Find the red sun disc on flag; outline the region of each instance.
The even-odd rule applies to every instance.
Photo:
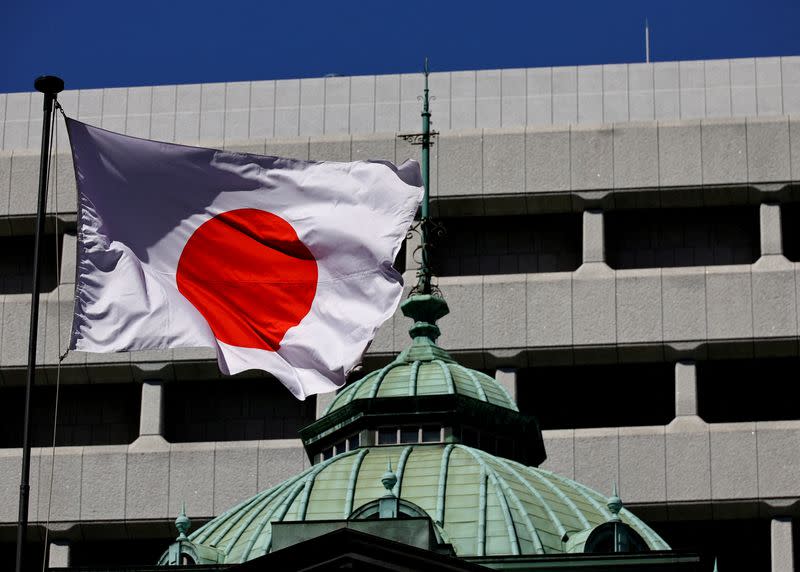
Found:
[[[277,215],[257,209],[237,209],[215,216],[201,225],[188,240],[180,256],[176,278],[178,289],[205,318],[217,339],[229,345],[275,351],[289,328],[298,324],[309,311],[316,292],[318,272],[316,260],[289,223]]]

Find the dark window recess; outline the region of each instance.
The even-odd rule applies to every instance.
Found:
[[[378,445],[397,444],[397,428],[382,428],[378,430]]]
[[[300,428],[314,421],[315,415],[315,398],[298,401],[278,380],[269,379],[231,379],[185,383],[178,382],[165,384],[165,438],[171,442],[228,441],[291,438],[296,438]]]
[[[578,213],[543,215],[460,217],[443,218],[439,221],[443,225],[444,233],[434,237],[431,260],[435,274],[441,276],[484,275],[573,271],[579,266],[581,254],[581,219]]]
[[[5,236],[0,238],[0,294],[12,294],[31,293],[33,276],[34,236]],[[45,234],[42,239],[43,255],[43,263],[41,269],[41,292],[49,292],[55,289],[58,283],[58,271],[56,260],[60,259],[62,242],[60,235],[57,241],[55,234]],[[58,257],[55,255],[58,248]]]
[[[767,421],[800,419],[800,406],[796,398],[798,381],[800,377],[800,357],[708,361],[697,362],[698,414],[708,423]]]
[[[153,566],[167,549],[173,540],[168,534],[160,538],[110,539],[83,541],[70,541],[70,558],[72,567],[88,567],[136,565],[142,565]]]
[[[62,385],[59,392],[58,419],[56,446],[75,446],[129,444],[138,438],[141,396],[141,385],[129,383],[122,384]],[[0,388],[0,448],[22,447],[24,387]],[[38,386],[34,388],[32,418],[32,446],[51,446],[53,437],[53,419],[56,393],[54,386]]]
[[[735,206],[731,207],[721,207],[666,209],[645,209],[610,211],[605,213],[605,239],[606,257],[608,265],[616,269],[724,265],[753,263],[760,255],[759,206]]]
[[[523,413],[536,416],[541,429],[561,429],[661,425],[669,423],[674,417],[674,364],[664,363],[611,364],[533,368],[520,370],[518,374],[518,406]]]
[[[393,265],[398,272],[402,274],[406,269],[406,246],[407,242],[404,240],[395,258]]]
[[[39,542],[27,542],[25,548],[25,558],[26,570],[36,571],[44,569],[43,565],[45,553],[43,544]],[[0,542],[0,563],[5,563],[3,570],[12,570],[16,557],[16,543],[12,541],[10,542]]]
[[[737,519],[735,520],[691,520],[663,522],[647,522],[674,550],[699,554],[701,558],[700,570],[713,570],[714,558],[718,558],[718,570],[768,570],[770,561],[770,520]]]
[[[800,203],[789,203],[781,205],[781,219],[783,248],[784,256],[792,261],[800,262]]]

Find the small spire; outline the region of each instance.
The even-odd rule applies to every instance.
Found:
[[[715,557],[714,562],[713,572],[718,572],[718,561],[717,557]]]
[[[393,489],[396,484],[398,480],[396,474],[393,472],[391,460],[389,458],[386,472],[382,475],[381,480],[384,487],[387,491],[387,496],[394,496]]]
[[[612,491],[612,496],[608,498],[607,506],[611,513],[610,522],[619,522],[620,520],[619,513],[623,506],[623,504],[618,494],[617,484],[614,480]]]
[[[180,514],[175,521],[175,525],[180,535],[176,539],[177,541],[188,540],[188,538],[186,535],[191,526],[191,520],[187,517],[185,509],[185,502],[183,502]]]

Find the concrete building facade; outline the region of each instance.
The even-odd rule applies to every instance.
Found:
[[[431,209],[446,229],[435,255],[438,284],[452,311],[441,322],[441,345],[463,364],[491,373],[515,396],[521,411],[539,416],[548,457],[542,467],[606,492],[616,480],[625,503],[675,547],[697,550],[726,562],[753,563],[752,569],[793,570],[798,558],[800,506],[800,408],[793,396],[800,368],[800,57],[434,73],[431,77],[433,127],[439,132],[432,151]],[[171,524],[184,502],[193,521],[202,522],[310,465],[296,432],[323,411],[331,396],[298,402],[275,381],[255,374],[222,380],[210,350],[182,350],[109,355],[70,353],[58,364],[69,340],[75,268],[75,185],[64,125],[59,122],[48,223],[50,250],[42,311],[30,513],[41,545],[47,535],[50,565],[103,563],[134,547],[152,564],[174,534]],[[418,132],[422,74],[393,75],[69,91],[58,97],[68,116],[138,137],[306,159],[339,161],[417,157],[418,149],[397,135]],[[12,555],[21,451],[21,406],[30,304],[30,270],[41,129],[40,94],[0,94],[0,302],[3,306],[0,346],[0,560]],[[366,357],[363,372],[386,363],[406,345],[408,320],[398,313],[379,332]],[[411,285],[415,269],[413,237],[398,265]],[[55,449],[51,449],[56,386],[59,402]]]

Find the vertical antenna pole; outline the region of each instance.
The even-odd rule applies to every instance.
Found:
[[[424,294],[431,294],[431,270],[429,262],[429,189],[430,163],[430,152],[431,136],[430,127],[429,90],[428,81],[429,73],[428,60],[426,56],[424,67],[424,89],[422,119],[422,173],[424,192],[421,207],[421,252],[422,264],[419,272],[417,288]]]
[[[41,241],[44,233],[49,165],[50,135],[55,100],[64,87],[63,79],[53,76],[41,76],[35,80],[34,86],[36,90],[44,94],[42,139],[40,163],[38,200],[34,248],[33,285],[29,337],[27,377],[25,391],[23,447],[19,503],[19,516],[16,549],[16,572],[24,572],[25,541],[27,536],[31,445],[30,438],[32,389],[35,384],[35,370],[38,326],[40,275],[42,254]]]
[[[649,27],[649,23],[646,17],[645,26],[645,41],[646,59],[646,63],[650,63],[650,48]]]

